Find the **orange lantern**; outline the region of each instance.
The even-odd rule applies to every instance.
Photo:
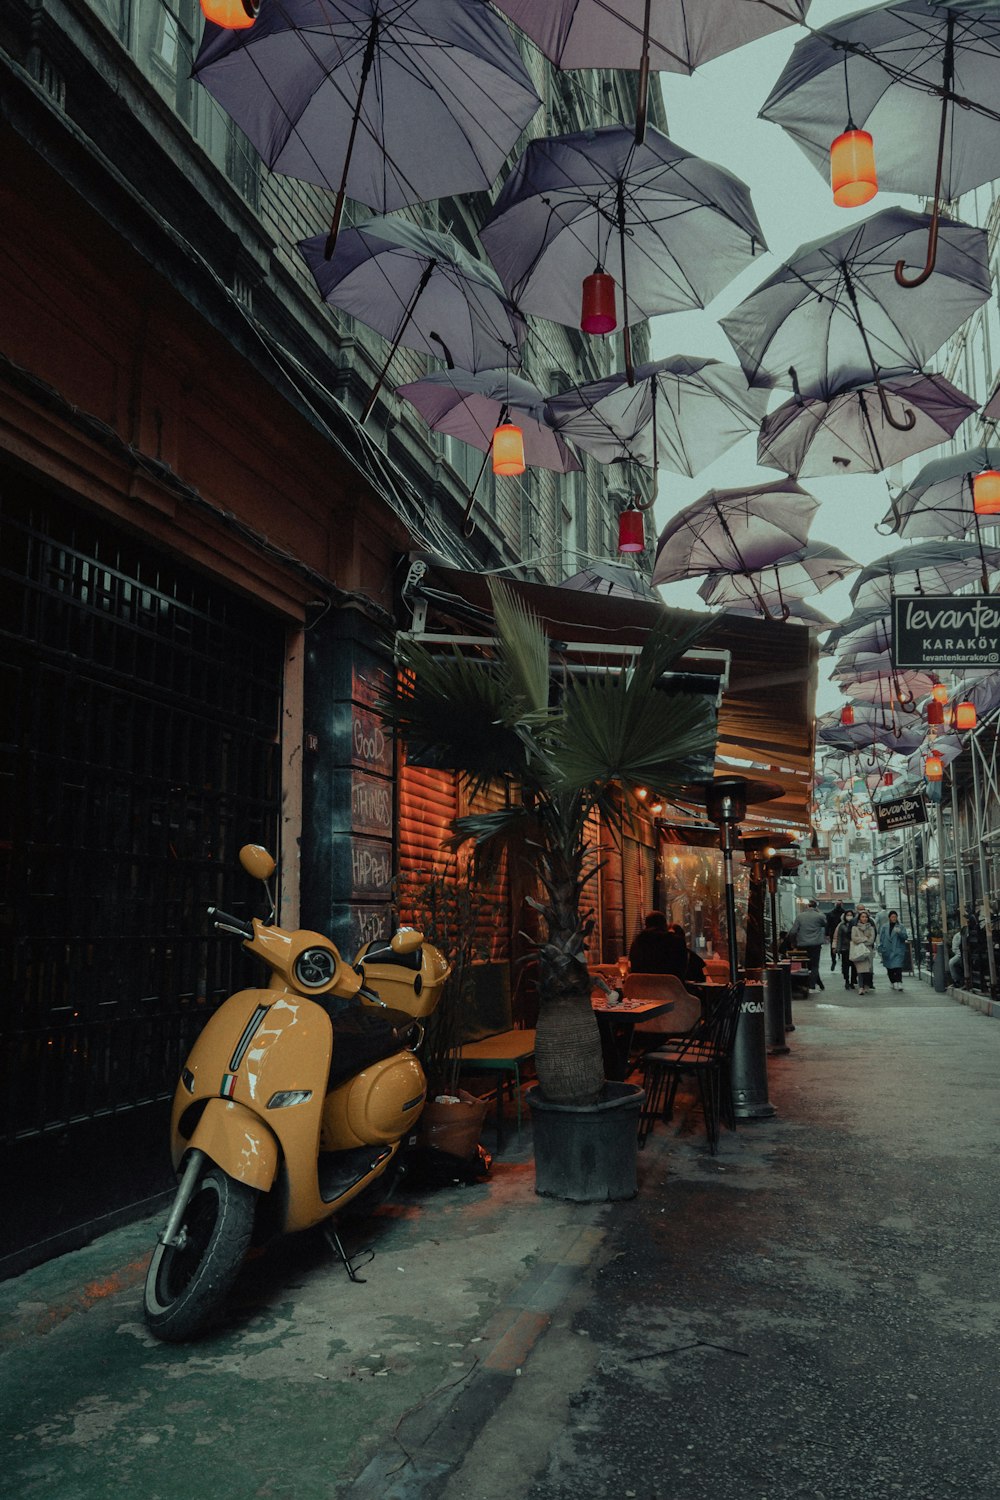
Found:
[[[974,476],[972,483],[974,512],[978,515],[991,515],[1000,514],[1000,471],[988,469]]]
[[[878,191],[872,135],[851,125],[833,142],[830,149],[831,165],[831,179],[834,201],[840,207],[856,207],[870,201]]]
[[[638,553],[644,551],[645,545],[643,514],[638,509],[626,509],[619,514],[619,528],[618,549],[619,553]]]
[[[959,730],[970,730],[976,728],[977,716],[975,705],[971,702],[965,701],[955,706],[954,717],[955,728]]]
[[[852,726],[855,721],[854,707],[849,704],[842,706],[840,718],[841,725],[847,727]]]
[[[259,0],[200,0],[202,12],[207,20],[225,29],[247,29],[255,23],[259,7]]]
[[[582,331],[591,335],[603,335],[613,331],[617,323],[614,278],[599,268],[584,279],[582,289],[582,307],[580,325]]]
[[[926,779],[932,782],[942,780],[944,772],[943,762],[938,752],[931,752],[926,758],[924,764],[924,774]]]
[[[492,453],[492,467],[495,475],[504,476],[515,476],[523,473],[526,467],[525,463],[522,430],[514,424],[504,423],[495,429],[493,436]]]
[[[931,698],[926,705],[926,719],[928,726],[938,727],[944,724],[944,708],[941,702],[935,698]]]
[[[937,683],[932,690],[931,695],[935,702],[944,705],[948,703],[948,689],[943,683]]]

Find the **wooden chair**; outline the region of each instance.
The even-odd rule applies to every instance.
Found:
[[[727,987],[709,1015],[685,1037],[679,1038],[663,1048],[647,1053],[644,1059],[644,1084],[646,1095],[639,1126],[639,1145],[644,1145],[656,1118],[670,1119],[680,1077],[685,1073],[697,1078],[711,1155],[716,1155],[721,1117],[731,1129],[735,1127],[730,1081],[730,1064],[745,986],[742,982]]]
[[[701,1021],[703,1012],[701,1000],[686,987],[682,980],[673,975],[632,973],[624,980],[623,995],[624,999],[666,999],[674,1002],[673,1009],[662,1017],[640,1022],[636,1025],[634,1035],[648,1049],[660,1040],[686,1034]]]

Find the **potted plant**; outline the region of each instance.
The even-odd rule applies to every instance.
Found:
[[[565,1134],[573,1124],[558,1113],[584,1111],[586,1119],[641,1107],[641,1089],[606,1083],[584,947],[593,919],[584,904],[585,891],[597,868],[597,857],[586,841],[588,819],[596,809],[610,826],[620,826],[624,793],[644,783],[666,793],[710,772],[715,741],[715,715],[704,695],[665,691],[661,680],[712,624],[711,617],[670,612],[650,632],[639,654],[622,665],[574,675],[553,667],[549,641],[539,621],[514,593],[497,583],[491,585],[497,640],[490,656],[431,652],[418,642],[402,637],[397,651],[401,670],[391,718],[404,736],[411,761],[456,771],[473,790],[503,778],[520,789],[520,799],[503,810],[458,818],[455,832],[483,849],[500,842],[531,860],[540,895],[531,901],[542,921],[537,943],[539,1004],[535,1056],[539,1087],[528,1096],[535,1116],[536,1183],[539,1191],[572,1197],[630,1196],[611,1185],[561,1181],[573,1172],[573,1160],[546,1160],[567,1155]],[[593,1153],[586,1142],[578,1154],[582,1161]],[[635,1119],[627,1122],[634,1148]]]

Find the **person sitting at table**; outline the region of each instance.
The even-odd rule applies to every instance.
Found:
[[[703,984],[705,980],[706,968],[703,960],[698,953],[688,946],[685,931],[680,923],[669,924],[668,931],[677,934],[685,946],[686,958],[686,967],[684,973],[680,976],[687,983]]]
[[[669,929],[665,915],[658,911],[652,911],[646,916],[643,930],[632,940],[628,955],[631,971],[638,973],[672,974],[681,979],[685,977],[687,965],[687,949],[684,935]]]

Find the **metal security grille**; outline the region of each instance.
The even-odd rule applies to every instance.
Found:
[[[185,1051],[210,1010],[243,976],[245,960],[237,943],[208,933],[205,906],[260,911],[259,889],[239,869],[236,850],[243,841],[275,842],[283,627],[239,597],[86,513],[8,475],[0,484],[0,984],[2,992],[4,1137],[8,1142],[164,1097],[172,1091]]]

